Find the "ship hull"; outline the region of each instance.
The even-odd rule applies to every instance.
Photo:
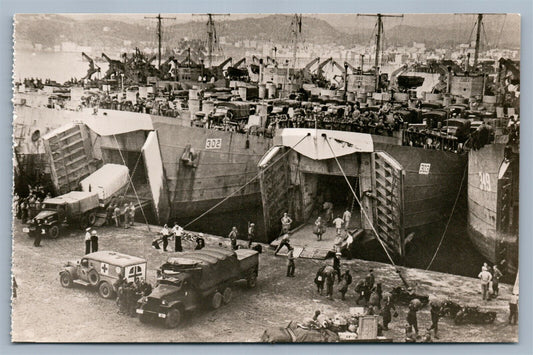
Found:
[[[260,190],[257,178],[257,164],[262,155],[270,148],[272,139],[268,138],[231,132],[213,130],[188,126],[188,120],[130,112],[107,110],[99,110],[97,118],[107,119],[111,122],[115,119],[136,121],[140,120],[151,121],[152,130],[137,130],[100,137],[88,127],[76,129],[83,133],[85,144],[91,147],[68,158],[76,161],[73,167],[97,160],[106,163],[126,164],[130,168],[137,194],[145,201],[152,200],[147,204],[152,210],[147,215],[153,217],[149,222],[161,224],[176,221],[186,224],[211,209],[208,216],[246,209],[254,210],[260,207]],[[21,132],[19,140],[25,156],[52,156],[52,145],[47,143],[34,147],[28,143],[29,128],[32,122],[46,122],[41,131],[45,133],[59,127],[94,118],[93,112],[83,111],[63,111],[44,108],[18,107],[16,122]],[[62,165],[48,164],[46,169],[61,171]],[[150,147],[148,142],[151,136],[157,144]],[[154,162],[159,159],[159,166]],[[60,180],[57,175],[56,184]]]
[[[477,250],[490,262],[496,264],[504,264],[509,272],[516,272],[518,264],[518,159],[512,162],[504,158],[505,144],[489,144],[478,150],[469,151],[468,182],[468,235]]]
[[[322,203],[328,200],[340,208],[359,209],[359,223],[355,227],[365,230],[372,237],[377,234],[389,252],[400,259],[406,256],[406,246],[412,239],[412,232],[418,237],[428,236],[441,229],[453,212],[465,209],[465,195],[462,191],[463,177],[466,172],[466,155],[451,152],[403,146],[400,139],[359,133],[324,130],[286,129],[280,133],[279,145],[266,154],[260,163],[262,196],[265,227],[270,238],[276,238],[281,228],[280,219],[283,213],[288,211],[296,223],[304,223],[322,211]],[[357,203],[353,197],[354,191],[358,197]],[[302,139],[302,143],[296,147],[295,143]],[[324,136],[330,143],[326,145]],[[348,188],[347,179],[352,188]],[[303,138],[307,133],[309,138]]]

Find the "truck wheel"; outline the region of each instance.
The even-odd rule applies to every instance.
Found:
[[[217,309],[222,305],[223,297],[221,293],[219,292],[217,292],[212,296],[211,305],[213,309]]]
[[[253,274],[247,280],[247,287],[250,288],[255,288],[257,284],[257,275]]]
[[[100,284],[99,289],[99,294],[102,298],[107,299],[113,298],[114,294],[114,291],[112,287],[108,282],[104,281]]]
[[[80,229],[82,230],[86,229],[89,225],[89,220],[87,215],[82,215],[80,219],[79,226]]]
[[[60,282],[63,287],[68,288],[72,286],[72,278],[70,274],[70,273],[65,271],[60,274]]]
[[[51,227],[50,228],[48,232],[49,237],[50,235],[50,238],[55,239],[59,236],[60,232],[59,227],[56,225],[55,225]]]
[[[94,286],[98,285],[99,281],[100,281],[100,277],[98,273],[95,269],[91,269],[88,273],[88,280],[91,285]]]
[[[165,319],[165,326],[168,328],[174,328],[178,327],[181,322],[182,317],[182,313],[180,309],[176,308],[172,308],[168,313]]]
[[[227,304],[231,301],[232,297],[232,289],[230,287],[226,287],[224,291],[222,296],[224,305],[225,304]]]
[[[87,218],[88,222],[88,226],[93,226],[95,223],[97,218],[96,217],[96,212],[92,211],[88,213]]]

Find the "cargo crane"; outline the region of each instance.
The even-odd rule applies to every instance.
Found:
[[[118,78],[121,74],[125,74],[126,72],[126,68],[125,63],[122,62],[118,60],[112,59],[109,57],[104,53],[102,53],[102,57],[109,63],[109,67],[104,76],[103,79],[110,79],[114,75]]]
[[[93,59],[89,57],[86,53],[82,52],[82,57],[88,60],[89,62],[89,68],[87,71],[86,77],[85,75],[82,79],[82,80],[86,80],[85,79],[90,81],[93,74],[94,75],[96,73],[100,73],[101,68],[97,65],[95,63]]]

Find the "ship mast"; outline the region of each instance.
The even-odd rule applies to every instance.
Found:
[[[293,75],[295,74],[295,70],[297,57],[297,52],[298,38],[301,33],[302,23],[302,15],[294,14],[293,18],[291,22],[291,29],[293,36],[293,59],[292,63]],[[286,76],[287,86],[289,83],[289,77],[290,67],[291,66],[287,65],[287,72]]]
[[[162,33],[162,20],[166,20],[177,19],[174,17],[162,17],[161,14],[156,15],[158,16],[152,17],[145,17],[145,19],[157,19],[158,21],[157,29],[158,43],[158,68],[162,67],[161,66],[161,53]]]
[[[473,66],[475,71],[477,68],[479,54],[480,40],[482,22],[483,18],[483,14],[478,14],[477,17],[477,24],[476,41],[475,45],[474,62]]]
[[[228,16],[231,14],[215,14],[207,13],[208,20],[207,23],[207,34],[208,38],[207,42],[208,58],[208,67],[212,67],[212,60],[214,49],[214,47],[217,42],[216,29],[214,21],[214,16]],[[193,16],[202,16],[205,14],[193,14]]]
[[[381,47],[381,39],[383,31],[383,22],[382,17],[403,17],[403,15],[384,15],[379,13],[377,14],[358,14],[358,16],[366,16],[377,17],[377,22],[376,24],[377,28],[376,39],[375,60],[374,71],[375,69],[376,91],[379,86],[379,54]]]

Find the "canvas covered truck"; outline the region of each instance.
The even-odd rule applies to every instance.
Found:
[[[145,259],[116,252],[110,251],[99,251],[86,255],[77,261],[68,261],[60,272],[60,282],[63,287],[67,288],[71,287],[75,284],[86,286],[91,286],[97,288],[99,295],[103,298],[109,299],[115,297],[117,290],[114,289],[114,284],[118,279],[120,274],[124,276],[125,282],[134,282],[136,278],[141,281],[146,279],[147,262]]]
[[[200,305],[208,303],[214,310],[231,301],[234,282],[240,280],[246,280],[248,288],[255,288],[258,272],[258,252],[250,249],[241,249],[234,251],[223,248],[204,248],[204,249],[181,253],[176,257],[172,257],[160,267],[156,286],[150,295],[139,300],[137,310],[141,322],[146,322],[150,320],[162,320],[167,328],[176,328],[181,322],[185,313],[197,309]]]
[[[44,199],[42,209],[30,222],[27,228],[24,228],[24,232],[29,233],[37,228],[45,230],[45,234],[52,238],[57,238],[60,234],[62,228],[67,225],[77,225],[83,229],[93,225],[96,221],[97,213],[104,210],[113,198],[121,193],[127,185],[129,170],[125,165],[107,164],[81,181],[82,191],[73,191],[56,197]]]

